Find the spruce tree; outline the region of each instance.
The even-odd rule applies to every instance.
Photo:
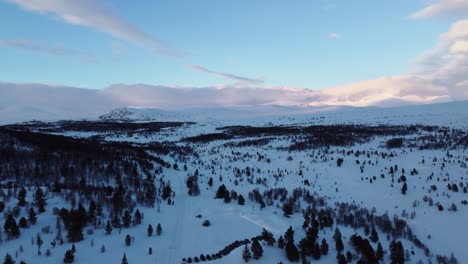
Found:
[[[151,224],[149,224],[147,229],[147,233],[149,237],[151,237],[153,233],[153,228]]]
[[[27,203],[25,199],[26,197],[27,192],[25,188],[23,186],[18,193],[18,198],[17,196],[18,202],[18,206],[24,207]]]
[[[407,191],[407,183],[405,182],[402,187],[401,192],[404,196],[405,195]]]
[[[281,236],[278,238],[277,245],[278,243],[278,248],[283,249],[284,247],[285,242],[284,241],[283,236]]]
[[[45,195],[42,189],[38,187],[34,195],[34,203],[37,207],[40,213],[45,212],[45,207],[47,203],[46,202]]]
[[[244,262],[248,262],[251,258],[251,256],[252,258],[251,253],[247,245],[245,245],[242,256],[244,261]]]
[[[127,258],[125,253],[124,253],[121,264],[128,264]]]
[[[31,225],[35,225],[37,221],[37,215],[33,207],[31,207],[28,214],[28,219]]]
[[[105,228],[105,233],[106,235],[110,235],[111,234],[113,229],[111,223],[110,225],[110,221],[107,221]]]
[[[127,234],[125,238],[125,242],[126,246],[130,246],[131,244],[131,238],[129,234]]]
[[[4,259],[4,260],[3,264],[15,264],[15,262],[10,254],[7,253]]]
[[[7,235],[9,239],[18,237],[20,235],[20,231],[18,226],[14,218],[11,214],[9,214],[6,219],[4,225],[4,230]]]
[[[133,220],[134,225],[138,225],[141,224],[142,218],[142,216],[139,210],[137,208],[136,211],[134,215]]]
[[[73,263],[74,259],[74,252],[71,250],[67,250],[65,253],[63,262],[66,263]]]
[[[371,231],[369,239],[373,242],[375,243],[379,241],[379,237],[377,232],[374,226]]]
[[[158,223],[156,230],[157,235],[160,236],[162,232],[162,228],[160,223]]]
[[[293,262],[299,261],[299,253],[296,246],[295,245],[293,240],[288,240],[285,246],[286,255],[289,260]]]
[[[376,259],[377,261],[381,261],[382,260],[384,255],[383,248],[380,242],[379,241],[377,248],[376,255]]]
[[[251,251],[254,259],[259,259],[263,254],[263,249],[261,245],[257,239],[254,239],[251,246]]]
[[[127,228],[130,227],[131,222],[132,218],[130,212],[127,210],[126,209],[122,218],[123,227]]]
[[[238,198],[238,204],[240,205],[244,205],[245,203],[245,198],[241,195],[239,195]]]
[[[329,250],[329,247],[327,242],[324,238],[321,243],[321,246],[320,246],[322,254],[325,255],[327,255]]]

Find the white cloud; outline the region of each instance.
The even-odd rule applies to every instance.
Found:
[[[9,0],[5,1],[14,3],[24,9],[29,11],[47,15],[51,15],[71,24],[89,27],[116,37],[141,45],[145,46],[157,52],[166,54],[175,55],[181,54],[181,52],[174,50],[166,45],[163,41],[149,35],[129,23],[115,13],[113,8],[97,0]]]
[[[450,18],[457,17],[468,16],[468,1],[464,0],[438,0],[426,7],[416,12],[411,15],[412,18],[424,18],[441,17]]]
[[[236,81],[238,86],[239,85],[259,85],[263,84],[264,81],[261,79],[246,77],[233,74],[229,73],[215,71],[211,70],[199,65],[187,65],[187,67],[195,71],[209,74]]]
[[[329,39],[333,39],[334,40],[339,38],[339,35],[336,33],[330,33],[328,36]]]
[[[52,45],[47,45],[33,42],[29,40],[23,39],[0,39],[0,47],[8,47],[18,49],[26,50],[39,53],[52,54],[50,55],[69,57],[77,59],[81,61],[93,63],[99,62],[97,58],[94,54],[68,49],[62,46]]]

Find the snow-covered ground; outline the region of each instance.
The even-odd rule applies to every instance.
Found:
[[[305,126],[309,125],[358,124],[426,125],[443,126],[468,132],[468,101],[443,104],[394,108],[355,108],[307,110],[292,109],[269,112],[270,106],[254,114],[257,109],[229,110],[220,114],[216,109],[172,112],[159,110],[128,108],[114,111],[102,117],[103,120],[171,121],[194,121],[198,123],[163,129],[157,133],[124,133],[65,131],[52,133],[79,138],[98,136],[109,142],[118,141],[132,142],[138,146],[153,142],[169,141],[181,146],[191,146],[199,154],[183,162],[171,155],[161,156],[165,161],[179,164],[179,169],[164,169],[164,179],[169,181],[174,192],[174,206],[161,203],[160,209],[137,206],[144,216],[142,225],[113,231],[111,235],[105,235],[104,226],[85,228],[85,240],[76,243],[75,263],[119,263],[125,253],[130,263],[181,263],[181,259],[215,253],[234,241],[258,236],[264,227],[278,238],[291,225],[295,231],[296,244],[305,235],[302,229],[303,217],[299,211],[288,218],[284,216],[278,202],[261,209],[258,203],[248,198],[251,191],[257,188],[262,192],[271,188],[285,188],[291,193],[294,188],[305,188],[318,197],[326,197],[328,206],[338,202],[352,203],[375,211],[378,216],[387,212],[392,220],[394,214],[406,220],[416,236],[431,249],[432,256],[426,256],[407,239],[401,238],[406,249],[415,251],[408,263],[435,261],[435,254],[450,256],[451,252],[461,263],[468,263],[466,223],[468,219],[468,206],[459,203],[468,198],[468,194],[462,191],[454,192],[447,189],[448,182],[468,186],[467,148],[421,150],[405,146],[397,149],[386,149],[385,142],[393,136],[375,137],[368,142],[351,146],[321,148],[290,152],[279,147],[291,145],[292,137],[278,137],[262,146],[234,147],[225,143],[242,141],[250,138],[211,141],[207,143],[191,143],[182,139],[203,134],[221,132],[220,127],[236,125],[266,126],[279,125]],[[52,247],[51,243],[56,234],[53,208],[70,207],[62,198],[49,193],[46,212],[39,215],[37,224],[21,231],[21,238],[2,242],[0,246],[0,256],[10,253],[18,261],[23,260],[27,263],[62,263],[65,251],[71,248],[70,242]],[[252,263],[289,263],[282,248],[263,245],[264,256]],[[332,238],[335,225],[320,231],[319,239],[326,238],[331,251],[320,259],[320,263],[336,263],[335,243]],[[246,198],[245,206],[234,201],[225,204],[222,199],[214,199],[216,191],[221,184]],[[202,193],[198,196],[187,195],[186,178],[197,170],[200,174],[198,182]],[[242,263],[243,245],[222,259],[210,261],[214,263]],[[354,251],[348,240],[354,232],[364,236],[364,230],[340,226],[346,251]],[[245,171],[247,166],[251,169],[254,179],[265,178],[264,184],[249,183],[246,176],[236,177],[236,168]],[[385,234],[379,232],[381,244],[386,252],[384,262],[389,263],[389,242]],[[31,241],[40,232],[44,242],[40,257]],[[159,222],[163,227],[162,235],[146,236],[149,223],[155,228]],[[401,194],[402,183],[397,180],[402,174],[406,175],[408,187],[406,195]],[[130,246],[125,246],[124,239],[128,233],[135,239]],[[17,201],[13,196],[6,204],[6,208],[15,206]],[[51,225],[51,234],[41,233],[41,228]],[[396,164],[398,168],[393,177],[388,171]],[[335,160],[340,157],[345,160],[340,168]],[[424,196],[433,200],[432,206],[422,200]],[[452,203],[456,204],[458,211],[448,211]],[[206,219],[212,224],[208,227],[201,226]],[[207,184],[210,177],[214,180],[212,188]],[[445,208],[442,212],[437,209],[438,202]],[[417,175],[409,175],[412,169],[417,169]],[[24,208],[18,217],[28,215]],[[50,257],[44,254],[47,248],[51,251]],[[86,234],[87,229],[93,229],[93,234]],[[304,185],[304,180],[309,180],[310,186]],[[438,191],[430,191],[434,184]],[[147,254],[150,246],[154,254]],[[418,135],[405,135],[409,139]],[[101,253],[102,244],[107,249]],[[30,190],[27,199],[32,200]],[[422,131],[420,135],[431,135]],[[187,171],[181,169],[185,163]]]

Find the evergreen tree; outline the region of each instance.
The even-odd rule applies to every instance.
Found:
[[[348,263],[345,256],[341,253],[339,252],[337,255],[337,263],[340,264],[346,264]]]
[[[397,241],[393,240],[392,241],[390,244],[390,254],[391,264],[404,264],[405,259],[404,256],[404,249],[402,244],[401,241],[395,242]]]
[[[286,242],[293,241],[294,241],[294,232],[292,228],[292,226],[290,226],[287,230],[284,235],[284,238]]]
[[[335,245],[337,252],[341,253],[344,249],[344,245],[343,244],[340,230],[337,228],[336,227],[335,232],[333,237],[335,241]]]
[[[126,209],[122,218],[123,227],[127,228],[130,227],[131,222],[132,218],[130,212],[127,210]]]
[[[74,252],[71,250],[67,250],[64,256],[64,258],[63,262],[66,263],[73,263],[74,259]]]
[[[45,207],[47,203],[46,202],[45,195],[42,189],[38,187],[34,195],[34,203],[37,207],[40,213],[45,212]]]
[[[153,233],[153,228],[151,224],[149,224],[147,229],[147,233],[149,237],[151,237]]]
[[[112,219],[112,226],[115,228],[120,228],[122,225],[120,221],[120,216],[119,218],[118,214],[115,214]]]
[[[295,262],[299,261],[299,253],[296,246],[295,245],[293,240],[288,240],[285,246],[286,255],[289,260],[293,262]]]
[[[113,229],[111,223],[110,225],[110,221],[107,221],[105,228],[105,233],[106,235],[110,235],[111,234]]]
[[[284,247],[285,242],[284,241],[283,236],[281,236],[278,238],[277,245],[278,243],[278,248],[283,249]]]
[[[7,253],[4,259],[4,260],[3,264],[15,264],[15,262],[10,254]]]
[[[28,219],[31,225],[35,225],[37,221],[37,215],[33,207],[32,206],[29,210],[28,217]]]
[[[245,263],[246,262],[247,262],[252,258],[251,253],[247,245],[245,245],[242,256]]]
[[[7,235],[9,239],[18,237],[20,235],[20,231],[18,226],[14,218],[11,214],[9,214],[6,219],[4,225],[4,230]]]
[[[127,258],[125,253],[124,253],[121,264],[128,264]]]
[[[41,250],[40,250],[43,243],[43,241],[39,233],[37,233],[36,240],[36,244],[38,248],[38,252],[39,256],[41,254]]]
[[[27,191],[26,190],[23,186],[20,190],[19,189],[17,200],[18,198],[18,206],[24,207],[27,203],[25,198],[26,198]]]
[[[19,227],[22,228],[26,228],[28,227],[28,223],[25,217],[21,217],[18,223]]]
[[[238,204],[240,205],[244,205],[245,204],[245,200],[243,196],[241,195],[239,195],[238,198]]]
[[[157,235],[160,236],[162,232],[162,228],[160,223],[158,223],[156,230]]]
[[[254,259],[259,259],[263,254],[263,249],[261,245],[257,239],[254,239],[251,246],[251,251]]]
[[[375,243],[379,241],[379,237],[377,232],[374,226],[371,231],[369,239],[373,242]]]
[[[404,196],[405,195],[407,191],[407,183],[405,182],[402,187],[401,192]]]
[[[275,242],[276,242],[274,237],[273,234],[264,228],[263,227],[262,234],[263,235],[261,235],[263,239],[268,245],[269,246],[273,246]]]
[[[131,238],[129,234],[127,234],[125,238],[125,242],[126,246],[130,246],[131,244]]]
[[[383,253],[383,248],[380,242],[379,242],[377,247],[376,256],[376,260],[379,261],[383,260],[384,252]]]
[[[88,220],[91,223],[95,223],[96,219],[96,203],[92,200],[89,205],[87,214]]]
[[[321,252],[323,255],[327,255],[329,250],[329,247],[327,242],[324,238],[321,243],[320,250],[321,248]]]
[[[133,221],[134,225],[138,225],[141,224],[142,218],[142,216],[139,210],[137,209],[136,209],[133,219]]]
[[[226,187],[223,183],[218,189],[216,193],[216,199],[224,199],[225,197],[225,193],[227,192],[229,194],[227,190],[226,191]]]
[[[317,242],[314,245],[312,252],[312,255],[315,260],[319,260],[321,257],[321,248]]]

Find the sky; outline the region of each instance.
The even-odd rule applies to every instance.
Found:
[[[281,87],[316,90],[345,87],[353,93],[362,88],[375,85],[392,87],[427,83],[427,87],[443,86],[451,97],[468,97],[468,46],[468,0],[398,0],[386,1],[364,0],[298,0],[294,1],[268,0],[253,0],[224,1],[214,0],[190,1],[175,0],[171,1],[147,0],[136,1],[118,0],[0,0],[0,56],[3,64],[0,71],[0,82],[52,84],[101,89],[116,84],[144,84],[177,87],[258,87],[262,88]]]

